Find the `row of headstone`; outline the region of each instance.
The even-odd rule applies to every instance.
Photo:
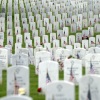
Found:
[[[39,68],[39,82],[38,80],[39,84],[38,82],[40,88],[41,86],[44,90],[44,88],[47,84],[52,82],[56,80],[59,80],[58,77],[59,76],[58,71],[58,63],[53,61],[47,61],[40,63]],[[73,80],[73,84],[74,83],[73,79],[74,81],[74,75],[76,78],[75,73],[71,72],[75,69],[74,68],[72,69],[71,67],[67,69],[70,69],[66,71],[68,72],[67,74],[65,69],[64,79],[72,82]],[[71,79],[71,80],[68,79],[72,78]],[[78,73],[77,75],[79,75]]]
[[[24,77],[24,75],[23,76],[22,75],[20,75],[21,73],[19,73],[21,69],[23,69],[23,67],[22,66],[20,67],[17,66],[17,67],[11,67],[11,68],[9,68],[8,73],[10,73],[7,75],[8,78],[7,79],[8,79],[8,87],[10,87],[7,89],[12,92],[8,92],[12,94],[14,93],[14,90],[11,91],[12,88],[12,85],[14,85],[15,86],[15,85],[19,85],[17,83],[15,83],[18,80],[16,79],[17,74],[18,74],[18,79],[19,79],[19,82],[18,83],[20,84],[21,87],[26,87],[26,86],[24,86],[25,85],[25,83],[27,84],[26,82],[27,82],[28,79],[26,81],[24,81],[24,78],[21,77]],[[43,66],[42,63],[40,63],[40,66],[42,66],[42,67],[40,67],[41,68],[41,71],[38,72],[41,73],[41,74],[39,74],[42,77],[42,79],[40,80],[40,84],[41,84],[41,82],[42,82],[42,84],[44,84],[43,82],[43,77],[45,77],[44,80],[45,81],[45,85],[48,80],[48,83],[51,82],[51,79],[49,75],[52,75],[51,77],[54,78],[55,75],[58,75],[54,73],[54,74],[53,73],[51,74],[51,72],[53,72],[54,71],[54,68],[56,68],[56,67],[51,67],[51,68],[53,68],[53,69],[50,69],[50,67],[49,66],[52,62],[51,61],[48,61],[49,63],[47,68],[47,64],[45,64],[46,62],[43,62]],[[69,69],[70,71],[68,72],[68,70],[66,70],[66,67],[64,71],[66,72],[67,71],[67,74],[65,75],[67,79],[67,75],[69,76],[68,80],[71,80],[75,82],[77,78],[79,78],[79,77],[77,77],[78,74],[77,74],[77,72],[76,72],[76,74],[75,74],[75,69],[79,68],[79,66],[80,66],[80,68],[82,68],[82,66],[81,65],[75,65],[77,68],[73,69],[74,67],[73,66],[75,62],[76,64],[79,64],[79,60],[78,63],[76,63],[76,61],[74,62],[74,60],[69,63],[69,66],[72,66],[70,68],[69,67],[67,69]],[[89,64],[90,70],[95,71],[97,72],[97,74],[100,74],[98,73],[100,71],[96,69],[96,68],[99,68],[99,61],[97,62],[97,60],[99,60],[99,58],[97,58],[97,60],[96,61],[94,61],[95,57],[94,57],[95,55],[93,55],[93,57],[92,57],[93,59],[92,60],[95,62],[90,61],[90,64]],[[19,86],[18,87],[16,86],[16,89],[15,89],[17,94],[18,93]],[[14,77],[14,84],[12,82],[13,82],[12,80],[10,81],[10,79],[12,79],[11,76],[13,76]],[[95,69],[92,70],[93,66],[92,65],[93,65],[93,63],[96,65]],[[11,74],[11,72],[13,72],[14,69],[14,73]],[[23,73],[26,74],[26,72],[24,73],[24,71],[22,70]],[[69,60],[67,60],[68,61],[67,64],[68,65]],[[80,72],[82,73],[82,70],[80,70]],[[57,72],[57,70],[55,70],[55,72]],[[55,62],[55,64],[58,62]],[[76,70],[76,71],[79,71],[79,70]],[[74,75],[73,75],[73,72],[74,72]],[[77,75],[74,77],[74,75]],[[55,80],[55,79],[52,79],[52,80]],[[27,67],[25,68],[26,69],[26,68],[28,69]],[[46,67],[44,67],[45,65]],[[45,74],[45,72],[47,73]],[[99,54],[98,57],[99,57]],[[16,72],[16,75],[15,75]],[[92,62],[92,64],[91,63]],[[70,64],[70,63],[72,63]],[[45,68],[43,69],[43,68]],[[44,70],[44,72],[43,71]],[[14,74],[12,75],[12,74]],[[41,74],[43,74],[41,75]],[[44,75],[42,76],[42,75]],[[47,75],[45,76],[45,75]],[[58,78],[56,77],[56,78]],[[20,82],[22,82],[20,83]],[[14,84],[16,84],[14,85]],[[11,85],[9,86],[9,85]],[[9,89],[10,88],[10,90]],[[96,55],[97,56],[97,55]],[[91,59],[90,59],[91,60]],[[52,65],[53,66],[53,65]],[[55,66],[55,65],[54,65]],[[67,66],[66,66],[67,67]],[[51,70],[51,71],[50,71]],[[52,71],[53,70],[53,71]],[[28,72],[27,72],[28,73]],[[43,73],[42,72],[43,72]],[[18,74],[19,73],[19,74]],[[49,74],[50,73],[50,74]],[[53,75],[54,75],[54,76]],[[10,77],[10,78],[9,78]],[[75,79],[76,78],[76,79]],[[23,80],[23,81],[22,81]],[[42,81],[41,81],[42,80]],[[10,82],[10,83],[9,83]],[[25,83],[24,83],[25,82]],[[24,85],[23,85],[24,84]],[[17,89],[17,90],[16,90]]]
[[[39,74],[38,72],[39,78],[38,83],[39,87],[41,87],[44,91],[44,87],[49,83],[51,83],[56,80],[60,80],[58,78],[59,74],[58,69],[59,71],[59,67],[57,62],[55,61],[42,61],[44,62],[40,62],[39,67]],[[65,59],[64,64],[64,80],[74,83],[76,85],[78,85],[80,80],[82,77],[82,62],[81,60],[73,59]],[[86,66],[85,67],[86,71],[86,75],[91,74],[98,74],[98,76],[100,72],[99,69],[100,62],[99,64],[100,57],[99,59],[99,54],[88,54],[86,57],[86,59],[84,58]]]
[[[89,37],[88,39],[88,36],[84,36],[84,38],[87,38],[82,40],[83,37],[81,37],[81,33],[78,33],[77,36],[78,37],[76,37],[73,35],[68,36],[68,38],[66,37],[61,37],[61,43],[60,42],[60,40],[56,38],[56,33],[50,33],[50,42],[48,41],[49,39],[47,35],[43,35],[42,40],[42,44],[49,43],[53,43],[53,47],[60,47],[60,44],[61,44],[61,47],[66,47],[68,45],[76,45],[77,47],[81,47],[81,43],[82,43],[82,47],[85,47],[83,45],[86,43],[83,43],[87,41],[88,47],[94,47],[98,45],[99,45],[99,35],[97,35],[95,39],[95,37]],[[40,37],[39,36],[35,36],[34,39],[34,45],[35,47],[41,44],[40,39]],[[74,39],[76,38],[76,40]]]
[[[15,16],[19,16],[18,14],[15,14]],[[20,17],[18,17],[18,18],[19,18]]]
[[[15,14],[15,17],[17,16],[20,16],[18,14]],[[19,17],[18,17],[19,18]],[[15,18],[16,19],[16,18]]]
[[[36,15],[36,21],[38,22],[34,23],[34,16],[29,17],[32,15],[30,8],[31,9],[29,1],[24,0],[24,2],[22,1],[20,1],[20,6],[23,5],[24,8],[24,4],[25,2],[26,11],[31,13],[28,13],[28,17],[27,19],[26,17],[26,13],[25,16],[21,13],[21,20],[19,17],[18,2],[13,6],[15,7],[14,9],[15,15],[14,13],[15,21],[14,19],[15,31],[16,38],[15,51],[15,55],[12,55],[12,64],[13,66],[7,70],[7,94],[10,95],[14,94],[18,94],[18,90],[21,88],[24,88],[26,92],[26,95],[29,95],[29,79],[28,74],[29,76],[29,71],[28,64],[31,62],[28,62],[28,56],[30,55],[33,53],[28,53],[28,55],[27,54],[25,51],[20,50],[22,46],[22,38],[20,24],[20,20],[23,22],[21,23],[23,27],[22,29],[24,34],[24,42],[26,43],[26,47],[34,48],[32,46],[32,42],[30,38],[31,34],[29,33],[29,25],[27,21],[28,18],[29,20],[30,23],[32,20],[32,24],[33,26],[30,27],[33,31],[34,30],[34,26],[38,29],[39,29],[40,34],[38,35],[42,36],[45,34],[45,30],[47,27],[51,36],[52,28],[51,28],[53,25],[53,30],[57,31],[57,38],[60,39],[63,33],[63,30],[59,30],[59,28],[63,28],[65,25],[65,23],[61,20],[53,15],[51,15],[50,14],[49,19],[41,19],[41,15],[37,14]],[[34,56],[35,56],[34,62],[35,66],[36,74],[39,74],[39,87],[43,87],[45,90],[45,86],[49,83],[55,81],[53,80],[58,80],[58,69],[59,69],[58,64],[59,63],[55,62],[55,65],[54,62],[52,64],[51,58],[51,54],[52,53],[43,51],[41,52],[36,52]],[[80,77],[82,77],[82,64],[81,60],[76,60],[74,59],[73,61],[69,60],[65,61],[64,65],[60,68],[64,69],[64,80],[67,80],[78,83]],[[82,30],[82,20],[80,19],[79,18],[77,23],[77,16],[70,16],[70,18],[65,21],[70,20],[69,24],[68,24],[71,28],[71,32],[76,32],[76,30]],[[99,60],[99,55],[97,58],[95,63],[93,62],[94,60],[95,62],[94,57],[88,61],[87,61],[86,65],[89,70],[87,71],[86,69],[86,73],[90,72],[94,72],[99,74],[99,63],[97,63],[97,60]],[[71,52],[68,50],[63,50],[63,52],[59,51],[55,51],[55,55],[54,56],[56,61],[57,61],[59,61],[60,64],[63,64],[60,62],[62,62],[71,55]],[[70,99],[75,98],[74,93],[74,88],[72,88],[73,93],[71,96],[71,92],[69,93],[71,86],[69,90],[69,92],[68,89],[66,89],[68,92],[67,94],[70,95],[69,97],[65,96],[65,94],[66,92],[61,94],[64,94],[64,96],[60,97],[58,95],[54,95],[52,96],[49,91],[47,91],[48,95],[46,98],[52,99],[53,98],[54,100]],[[6,17],[8,18],[7,27],[7,29],[12,33],[7,33],[13,36],[7,36],[7,44],[13,46],[14,43],[13,42],[14,39],[12,29],[12,18]],[[97,17],[95,21],[95,15],[94,18],[88,18],[90,23],[86,22],[87,28],[89,24],[91,26],[95,24],[95,31],[98,32],[99,32],[99,24],[97,24],[98,20],[98,18]],[[78,51],[77,53],[76,51],[74,56],[78,58],[78,59],[82,59],[86,52],[84,49],[82,52]],[[7,58],[4,57],[8,57],[8,53],[6,53],[6,55],[2,53],[0,57],[1,57],[1,61],[4,63],[2,65],[6,64],[5,65],[5,69],[7,64]],[[59,47],[59,40],[55,40],[56,32],[53,38],[54,41],[52,41],[52,36],[50,40],[54,43],[53,44],[54,47]],[[35,37],[34,38],[34,46],[36,46],[40,45],[40,37]],[[5,32],[5,19],[3,18],[0,19],[3,20],[1,30],[1,32]],[[83,48],[88,49],[88,45],[88,40],[84,40],[83,43]],[[75,40],[75,38],[69,38],[69,44],[73,45]],[[44,36],[43,39],[43,43],[48,42],[49,38],[46,36]],[[53,11],[54,13],[55,8],[56,7],[51,4],[53,3],[52,1],[50,5],[51,11]],[[88,29],[86,33],[87,34],[82,34],[83,39],[87,39],[86,38],[88,35]],[[95,39],[94,37],[92,42],[89,42],[91,45],[93,42],[93,46],[95,46]],[[68,36],[69,34],[67,29],[66,27],[66,31],[65,36]],[[64,38],[65,42],[63,41],[66,47],[67,42],[66,38]],[[62,85],[58,86],[58,90],[61,91]],[[49,64],[47,64],[43,61],[46,61],[49,60]],[[37,1],[37,4],[41,4],[41,1]],[[80,44],[76,45],[74,46],[76,47],[80,47]],[[97,43],[99,43],[99,39],[96,38]],[[48,20],[50,19],[50,25],[47,24],[49,24]],[[38,32],[37,31],[35,32],[37,36]],[[96,66],[94,70],[93,64],[94,65]],[[61,9],[62,12],[62,8],[66,6],[62,6]],[[43,26],[43,21],[45,26],[44,28]],[[59,34],[61,31],[61,36],[59,36]],[[8,2],[4,2],[4,6],[6,3]],[[4,39],[3,35],[5,34],[2,34],[3,39]],[[23,54],[18,54],[20,52]],[[94,33],[90,34],[92,36],[93,34]],[[38,25],[36,26],[34,25],[36,24]],[[26,78],[23,76],[27,76]],[[9,3],[7,4],[10,4],[10,0]],[[50,67],[48,66],[53,65]],[[39,8],[38,6],[39,10],[41,7]],[[8,11],[10,11],[9,8]],[[23,12],[25,10],[21,11]],[[81,32],[84,33],[84,31]],[[20,67],[18,66],[19,64],[20,66]],[[54,19],[56,18],[57,20]],[[54,11],[53,9],[54,7]],[[71,19],[72,17],[72,21]],[[45,22],[46,20],[46,24]],[[40,62],[40,66],[39,64]],[[69,68],[69,72],[68,70]]]
[[[45,92],[46,98],[46,100],[75,100],[75,88],[74,84],[70,83],[71,82],[61,81],[56,81],[54,82],[53,82],[47,85],[46,88]],[[100,76],[98,75],[90,75],[82,77],[79,83],[79,100],[96,100],[94,99],[98,100],[100,97],[100,92],[99,94],[100,87],[98,83],[99,79],[100,81]]]
[[[75,88],[74,84],[66,81],[57,81],[47,84],[46,89],[45,87],[45,92],[46,98],[44,99],[49,100],[64,100],[62,99],[70,100],[68,99],[73,100],[75,100]],[[99,93],[99,88],[100,90],[98,82],[100,80],[100,76],[98,75],[88,75],[83,77],[82,77],[79,83],[79,100],[86,100],[84,99],[90,100],[88,99],[92,100],[90,99],[94,100],[96,99],[98,100],[100,98]],[[10,96],[2,98],[0,100],[14,100],[12,99],[19,100],[32,100],[31,98],[23,96],[13,95],[14,96]]]
[[[52,57],[54,57],[54,61],[55,60],[59,62],[63,61],[64,59],[69,57],[71,55],[77,59],[83,59],[81,58],[85,57],[86,54],[91,53],[100,53],[100,51],[99,47],[92,47],[87,50],[89,51],[86,51],[86,50],[82,48],[78,48],[72,49],[72,46],[70,45],[66,46],[67,49],[61,48],[54,49],[54,52],[53,50],[52,52],[53,49],[50,48],[48,43],[46,47],[45,45],[44,51],[45,49],[45,54],[43,55],[42,55],[42,52],[39,52],[41,53],[37,55],[37,58],[40,59],[41,57],[43,58],[46,59],[48,58],[44,57],[41,56],[43,56],[44,56],[45,55],[46,57],[46,50],[47,52],[48,50],[50,54],[49,59],[52,59],[53,61]],[[30,60],[32,61],[30,63],[28,59],[28,58],[30,54],[28,50],[28,49],[23,48],[19,49],[19,52],[14,55],[12,55],[12,57],[11,56],[10,50],[9,48],[5,49],[6,48],[0,48],[1,55],[0,56],[1,60],[0,58],[1,65],[0,69],[5,69],[9,66],[8,65],[10,61],[10,64],[15,65],[23,65],[27,66],[31,63],[32,65],[34,62],[35,66],[37,64],[38,66],[38,60],[35,62],[33,61],[36,60],[36,52],[39,50],[35,49],[34,50],[35,52],[34,53],[35,59],[34,58]],[[7,58],[11,58],[9,59]],[[12,59],[12,62],[11,60]]]
[[[65,46],[69,45],[74,45],[74,48],[78,48],[81,47],[81,44],[79,43],[75,43],[75,36],[70,36],[69,39],[69,44],[68,44],[67,39],[66,37],[62,37],[61,40],[61,46],[63,47],[67,47]],[[89,40],[82,40],[82,44],[82,48],[84,48],[88,50],[89,47],[95,47],[97,43],[98,46],[99,44],[98,45],[99,41],[97,39],[95,44],[95,38],[94,37],[90,37]],[[53,36],[54,41],[53,42],[53,47],[55,48],[60,47],[60,41],[55,39],[54,38]],[[29,48],[30,50],[33,55],[33,51],[32,42],[30,41],[26,41],[28,42],[26,46],[27,46],[28,50]],[[36,46],[40,45],[40,37],[35,37],[34,40],[34,46]],[[21,43],[16,43],[15,46],[15,53],[17,53],[18,49],[22,48]],[[43,41],[44,45],[46,45],[44,44],[49,42],[46,42],[47,38],[48,37],[45,37]]]

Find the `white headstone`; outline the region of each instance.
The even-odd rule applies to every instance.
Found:
[[[86,49],[82,48],[76,48],[74,49],[73,50],[73,57],[75,57],[77,59],[82,59],[86,54]]]
[[[18,93],[18,92],[20,88],[24,88],[25,90],[25,95],[29,95],[29,68],[25,66],[19,66],[15,67],[17,66],[11,66],[13,67],[9,67],[7,70],[7,95],[19,94]]]
[[[64,80],[65,80],[75,83],[77,86],[79,82],[79,81],[82,76],[82,61],[77,59],[66,59],[64,62]]]
[[[79,100],[99,100],[100,98],[100,91],[99,93],[100,89],[100,85],[98,84],[100,81],[100,76],[98,75],[89,75],[82,77],[79,84]]]
[[[8,50],[3,48],[0,48],[0,60],[2,63],[0,67],[0,69],[7,69],[8,65]]]
[[[35,57],[35,71],[37,75],[38,73],[39,67],[39,63],[41,63],[41,62],[49,60],[50,61],[51,60],[51,56],[50,52],[46,51],[39,51],[41,52],[36,52]]]
[[[23,53],[19,53],[19,54],[12,55],[12,63],[13,67],[15,64],[15,66],[20,65],[27,66],[27,68],[29,63],[28,62],[28,55]]]
[[[38,87],[43,89],[42,90],[44,93],[45,91],[45,86],[50,83],[56,80],[58,80],[59,74],[58,67],[58,63],[54,61],[45,61],[39,64],[39,77],[38,82],[39,80]]]
[[[100,48],[98,47],[92,47],[88,49],[88,53],[100,53]]]
[[[71,54],[70,50],[62,48],[58,48],[55,52],[55,60],[58,61],[60,69],[59,67],[59,69],[63,70],[64,66],[63,61],[70,56],[71,56]]]
[[[96,54],[98,53],[94,54],[89,54],[85,56],[85,62],[86,70],[86,74],[100,74],[100,54]]]
[[[73,84],[69,82],[63,81],[56,81],[52,83],[51,83],[46,86],[46,100],[75,100],[75,91],[74,84]]]

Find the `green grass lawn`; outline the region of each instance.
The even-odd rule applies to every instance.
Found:
[[[33,99],[34,97],[34,100],[45,100],[45,96],[43,95],[38,94],[37,90],[38,86],[38,77],[39,76],[35,75],[35,67],[32,65],[29,66],[30,70],[30,95]],[[7,75],[6,77],[6,71],[3,71],[3,82],[4,83],[0,84],[0,97],[6,96],[6,88],[7,84],[6,86],[7,80],[6,79]],[[16,37],[14,31],[15,33],[14,22],[14,9],[12,9],[12,14],[13,14],[12,18],[13,22],[12,21],[13,25],[12,23],[13,29],[12,28],[13,31],[14,43],[12,51],[13,54],[15,51],[14,47],[15,48]],[[7,33],[6,35],[7,31],[7,10],[6,8],[5,23],[5,28],[4,41],[4,45],[8,44],[7,43]],[[22,47],[25,47],[24,38],[24,34],[22,30],[23,28],[22,27],[21,14],[19,15],[20,17],[20,25],[22,33],[20,34],[23,34],[23,42]],[[74,100],[80,100],[78,99],[79,93],[79,91],[78,86],[75,86],[75,95],[76,99]],[[64,75],[63,71],[59,71],[59,80],[63,80]],[[69,35],[77,35],[75,34],[70,32],[70,26],[69,28]],[[83,68],[83,76],[85,73],[85,68]],[[32,32],[33,31],[29,31],[31,34],[31,39],[32,39]],[[50,34],[46,33],[46,36],[47,34],[50,38]],[[100,34],[100,33],[97,33],[93,36],[96,36],[98,34]],[[33,41],[32,43],[34,44],[34,41],[34,40],[31,41]],[[1,6],[0,4],[0,8],[1,10]],[[58,32],[52,31],[56,33]],[[14,8],[13,4],[12,7]],[[19,12],[20,14],[20,9]],[[18,6],[19,8],[19,5]],[[36,19],[35,20],[36,22]],[[42,39],[41,40],[42,42]]]

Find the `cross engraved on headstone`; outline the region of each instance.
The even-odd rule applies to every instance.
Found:
[[[93,82],[94,81],[92,77],[89,77],[89,79],[88,84],[92,84]]]
[[[2,8],[2,13],[5,13],[5,8]]]
[[[95,54],[96,52],[95,47],[93,50]]]
[[[74,62],[74,61],[71,61],[71,65],[73,68]]]
[[[60,93],[63,87],[62,86],[62,85],[58,84],[60,85],[57,85],[57,89]]]
[[[92,55],[91,60],[94,60],[95,59],[95,55]]]
[[[20,70],[19,68],[16,68],[15,73],[18,74]]]

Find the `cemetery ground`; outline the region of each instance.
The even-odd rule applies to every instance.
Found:
[[[30,69],[30,97],[34,98],[32,99],[35,100],[45,100],[45,95],[39,94],[37,90],[38,88],[38,75],[35,74],[35,66],[31,65],[29,65]],[[6,95],[7,83],[6,85],[7,81],[6,79],[7,75],[6,77],[7,72],[5,71],[3,71],[3,77],[2,84],[0,84],[0,97],[2,97],[6,96]],[[75,100],[79,100],[79,87],[77,86],[75,86]],[[22,47],[25,47],[24,36],[24,34],[22,26],[22,21],[20,20],[21,27],[22,37],[23,35],[23,40]],[[64,72],[63,71],[59,71],[59,80],[64,80]],[[17,35],[13,34],[13,39],[14,37],[13,41],[14,40],[12,52],[13,54],[15,51],[15,47],[14,49],[16,40],[16,36]],[[6,30],[7,28],[7,14],[4,16],[6,16],[5,21],[5,33],[8,31]],[[5,39],[4,37],[4,46],[6,44],[7,40],[7,35],[5,34],[4,35]],[[71,30],[69,26],[69,35],[77,35],[75,33],[71,33]],[[82,72],[84,76],[85,74],[85,69],[83,66],[83,71]],[[14,16],[12,16],[13,23],[11,24],[14,26]],[[47,41],[50,41],[50,34],[46,33],[46,35],[48,35],[49,39],[48,37],[49,40]],[[99,33],[96,33],[95,32],[94,37],[97,37],[95,36],[99,34]],[[13,32],[15,32],[15,28],[13,27]],[[32,40],[32,44],[34,44],[34,40]],[[36,22],[36,20],[34,17],[34,22]],[[42,37],[40,37],[41,42],[42,41]],[[53,47],[53,45],[51,42],[51,47]],[[56,33],[56,31],[53,31],[53,33]],[[33,32],[29,30],[29,31],[31,33]],[[29,35],[31,35],[31,39],[32,38],[32,34]],[[61,40],[60,42],[60,47],[61,45]],[[20,18],[21,20],[21,16],[20,14]],[[77,32],[81,32],[83,31],[79,31]],[[0,8],[1,10],[1,5]],[[27,17],[27,12],[26,15]]]
[[[32,99],[35,100],[45,100],[45,96],[41,94],[39,94],[37,90],[38,88],[38,75],[35,74],[35,66],[31,65],[29,65],[30,73],[30,97],[34,98]],[[0,97],[2,97],[6,96],[7,82],[7,78],[6,74],[7,76],[7,71],[4,70],[3,73],[2,84],[0,84]],[[13,46],[12,53],[16,52],[15,51],[15,46],[16,38],[14,24],[14,10],[13,8],[12,13],[13,11],[12,16],[13,14],[12,19],[13,23],[12,21],[13,30],[12,28],[13,32],[13,41],[14,39],[13,43],[14,41]],[[25,47],[24,37],[24,33],[22,29],[23,29],[22,26],[23,28],[21,18],[21,14],[18,15],[20,15],[20,19],[21,33],[23,37],[23,40],[22,47]],[[76,99],[74,100],[79,100],[79,91],[78,86],[75,86],[75,95]],[[5,33],[7,33],[7,7],[6,7],[5,22]],[[64,73],[63,71],[59,71],[59,80],[64,80]],[[8,44],[7,43],[7,34],[4,34],[4,45]],[[32,38],[32,31],[29,31],[29,33],[31,33],[32,44],[34,44],[34,40]],[[77,35],[73,33],[71,33],[70,28],[69,26],[69,35]],[[85,74],[85,69],[83,66],[83,72],[82,70],[84,76]],[[100,33],[96,33],[95,32],[94,37],[99,34]],[[49,40],[50,38],[50,34],[47,33],[45,34],[49,36]],[[21,13],[20,10],[20,6],[19,9],[19,13]],[[0,5],[0,11],[1,9],[1,3]],[[34,22],[36,22],[36,19],[34,19]],[[40,37],[40,38],[42,42],[42,37]],[[28,16],[26,12],[26,17]],[[58,32],[54,31],[52,31],[56,33]],[[53,45],[54,44],[50,45],[53,46]],[[61,40],[60,43],[61,45]],[[33,15],[34,17],[34,14]]]
[[[39,94],[37,90],[38,88],[38,77],[35,73],[35,66],[31,65],[29,65],[30,69],[30,97],[34,98],[32,99],[35,100],[45,100],[45,96],[41,94]],[[2,86],[0,83],[0,97],[2,97],[6,95],[6,82],[7,84],[6,77],[6,73],[7,75],[6,71],[3,71],[3,79]],[[75,93],[76,99],[74,100],[79,100],[79,96],[78,93],[79,95],[78,86],[76,86],[75,89]],[[63,80],[64,75],[63,77],[64,74],[63,71],[59,71],[59,80]],[[83,66],[83,76],[85,73],[85,69]]]

